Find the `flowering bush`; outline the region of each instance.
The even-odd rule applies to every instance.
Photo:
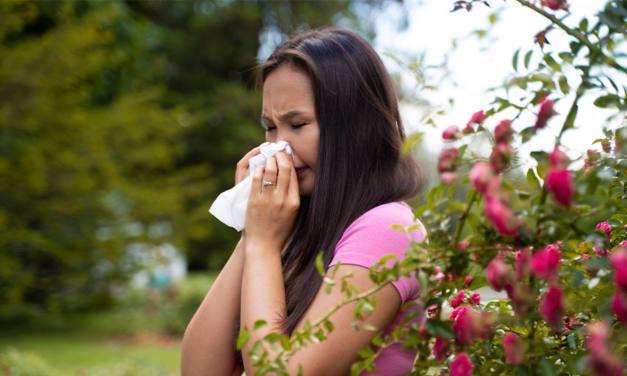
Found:
[[[549,19],[552,24],[535,37],[541,48],[551,30],[560,29],[573,38],[569,51],[543,54],[541,62],[535,70],[528,68],[533,51],[524,56],[525,73],[515,77],[511,82],[529,94],[519,102],[497,97],[493,107],[475,113],[462,131],[456,125],[446,129],[442,136],[449,144],[439,157],[438,166],[441,183],[426,195],[426,204],[415,211],[428,229],[428,239],[406,251],[407,257],[393,268],[382,268],[385,258],[371,268],[371,279],[382,285],[401,276],[414,276],[419,280],[426,318],[422,325],[412,324],[396,329],[391,338],[374,337],[373,350],[360,352],[364,360],[353,365],[353,376],[365,369],[372,371],[378,350],[394,342],[402,342],[404,347],[418,349],[413,375],[434,374],[460,376],[475,374],[555,375],[624,375],[627,356],[627,133],[627,127],[604,131],[605,138],[594,141],[602,150],[587,150],[582,169],[575,169],[561,141],[563,134],[574,127],[580,98],[588,93],[597,95],[595,106],[623,111],[627,108],[624,97],[609,73],[627,73],[614,57],[614,47],[626,29],[627,2],[614,0],[591,22],[584,18],[577,28],[570,28],[555,16],[568,11],[567,0],[545,0],[534,3],[523,0],[515,1]],[[526,184],[508,182],[517,147],[539,137],[552,137],[547,125],[556,119],[555,103],[570,92],[570,86],[563,72],[567,69],[579,72],[581,80],[551,152],[535,151],[529,154],[538,163],[526,172]],[[277,335],[256,347],[251,356],[260,359],[258,375],[270,370],[283,375],[284,358],[308,343],[323,340],[333,327],[329,320],[336,308],[290,338]],[[357,321],[372,312],[370,296],[375,290],[361,293],[351,289],[345,276],[340,287],[347,293],[347,303],[359,301],[355,309]],[[468,144],[476,137],[484,137],[492,141],[492,153],[484,160],[466,155]],[[477,289],[489,286],[506,298],[481,301]],[[520,115],[530,111],[535,114],[535,123],[517,132]],[[453,9],[472,9],[473,5],[487,1],[456,1]],[[273,346],[280,354],[274,359],[265,358],[263,346]],[[518,112],[514,117],[504,118],[502,111],[513,108]],[[247,340],[249,333],[246,327],[240,337],[239,346]],[[518,71],[519,55],[516,51],[513,62],[514,70]],[[319,260],[320,273],[325,270]]]

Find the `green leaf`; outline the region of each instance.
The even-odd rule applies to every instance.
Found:
[[[532,126],[533,127],[528,127],[524,129],[520,132],[520,134],[522,137],[522,143],[525,143],[531,139],[536,133],[536,129]]]
[[[284,350],[290,351],[292,350],[292,346],[288,337],[287,336],[282,334],[280,337],[280,343]]]
[[[484,276],[475,276],[471,281],[470,285],[468,289],[472,291],[479,289],[479,288],[489,286],[489,284]]]
[[[324,325],[325,328],[329,333],[333,331],[334,329],[334,324],[330,321],[326,320],[323,325]]]
[[[264,340],[271,343],[276,342],[278,339],[279,341],[280,336],[279,334],[275,332],[271,332],[264,337]]]
[[[529,64],[531,56],[532,56],[533,52],[534,51],[530,51],[525,55],[524,60],[524,65],[527,70],[529,65]]]
[[[575,339],[576,334],[574,333],[572,333],[567,336],[567,340],[570,347],[574,350],[578,349],[577,348],[576,342]]]
[[[465,144],[458,149],[459,155],[459,159],[462,160],[463,158],[463,156],[468,146],[469,145]]]
[[[560,89],[563,92],[561,93],[568,94],[570,91],[570,87],[565,76],[561,76],[558,81]]]
[[[268,324],[267,323],[265,320],[257,320],[254,324],[254,330],[257,330],[262,327]]]
[[[556,374],[555,369],[552,362],[547,358],[542,358],[541,363],[541,365],[544,376],[555,376]]]
[[[527,180],[531,185],[533,188],[539,191],[542,189],[541,186],[540,182],[532,168],[530,168],[527,173]]]
[[[615,107],[619,105],[620,103],[620,97],[614,94],[607,94],[609,95],[602,96],[598,98],[594,101],[594,105],[601,108]]]
[[[319,274],[324,277],[325,275],[324,267],[323,265],[323,261],[322,256],[323,258],[323,252],[320,252],[316,258],[316,267]]]
[[[454,338],[455,335],[451,328],[452,322],[448,321],[446,322],[438,320],[431,319],[427,319],[426,323],[426,327],[428,332],[433,335],[440,336],[446,338]]]
[[[376,331],[379,329],[374,326],[365,322],[363,322],[362,325],[363,328],[369,331]]]
[[[520,49],[518,49],[513,56],[513,59],[512,64],[515,71],[517,71],[518,61],[519,57]]]
[[[245,346],[249,339],[251,335],[245,327],[240,333],[236,345],[237,349],[240,350]]]
[[[579,28],[585,35],[588,31],[588,19],[584,18],[583,18],[580,23],[579,26]]]
[[[373,345],[381,347],[383,343],[382,340],[382,333],[379,333],[373,338],[372,343]]]
[[[562,72],[561,67],[554,59],[550,54],[545,54],[543,59],[547,64],[550,67],[554,70],[560,72]]]
[[[423,135],[423,133],[417,132],[407,136],[403,143],[401,150],[401,155],[403,158],[407,156],[411,151],[420,141]]]

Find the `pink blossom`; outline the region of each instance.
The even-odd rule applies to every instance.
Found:
[[[610,262],[614,268],[614,282],[625,292],[627,292],[627,248],[619,248],[618,250],[614,251],[610,257]]]
[[[589,254],[585,253],[582,256],[582,261],[588,261],[590,258]]]
[[[462,131],[462,133],[466,135],[469,134],[474,133],[475,131],[470,123],[468,123]]]
[[[433,305],[427,309],[427,315],[431,317],[435,315],[438,309],[438,307],[437,305]]]
[[[627,245],[627,241],[622,241],[620,246],[622,247],[626,247]]]
[[[554,326],[558,325],[562,320],[564,316],[564,309],[562,305],[562,292],[559,288],[555,287],[550,287],[543,300],[539,309],[540,312],[545,319],[549,325]]]
[[[440,178],[440,179],[444,184],[449,185],[451,184],[457,179],[458,175],[456,172],[443,172],[439,174]]]
[[[468,286],[472,280],[472,277],[468,276],[465,279],[464,286]]]
[[[516,280],[521,281],[530,274],[531,270],[531,257],[526,249],[522,249],[516,253],[517,262],[515,270],[516,274]]]
[[[618,292],[614,296],[612,302],[612,310],[617,316],[619,320],[626,324],[627,324],[627,299],[624,295]]]
[[[532,257],[531,262],[531,266],[535,274],[539,277],[549,281],[556,281],[558,277],[558,270],[560,263],[560,253],[555,248],[557,247],[548,247],[537,252]]]
[[[475,164],[470,172],[470,179],[476,191],[480,193],[485,195],[488,187],[488,183],[494,179],[495,175],[493,171],[486,162],[479,162]]]
[[[443,139],[449,141],[455,141],[461,139],[463,136],[458,127],[454,125],[452,125],[444,130],[442,136]]]
[[[594,247],[593,245],[593,250],[598,254],[596,255],[603,256],[607,256],[610,252],[597,245],[595,245]]]
[[[600,230],[605,232],[608,240],[611,240],[610,234],[612,230],[611,224],[610,226],[608,222],[601,222],[596,226],[596,230]]]
[[[511,126],[512,121],[508,120],[502,120],[496,127],[494,133],[495,140],[497,144],[500,143],[504,143],[508,144],[512,139],[513,130]]]
[[[559,171],[551,169],[547,174],[546,183],[546,188],[552,195],[555,200],[564,207],[572,206],[575,189],[571,174],[568,170]]]
[[[465,305],[454,310],[451,314],[449,318],[449,320],[455,320],[456,318],[467,310],[469,309]]]
[[[566,169],[571,162],[565,153],[561,151],[557,145],[554,148],[553,152],[549,155],[549,159],[550,165],[553,169],[560,171]]]
[[[515,286],[513,285],[507,285],[505,288],[508,294],[509,299],[512,301],[514,308],[515,312],[520,315],[525,315],[528,311],[529,307],[532,302],[533,294],[532,294],[530,286],[525,284],[520,284]]]
[[[450,349],[449,347],[450,341],[446,339],[441,337],[437,337],[435,343],[433,347],[433,353],[436,358],[436,360],[440,363],[450,355]]]
[[[505,351],[506,356],[506,360],[508,364],[519,365],[523,363],[525,358],[525,354],[526,350],[522,341],[519,336],[513,333],[509,333],[503,337],[502,344]]]
[[[464,353],[460,353],[453,361],[450,366],[451,372],[451,376],[469,376],[472,374],[474,367],[471,361],[468,356]]]
[[[495,145],[489,159],[491,166],[495,173],[499,173],[503,171],[511,159],[512,153],[509,144],[504,142],[500,142]]]
[[[452,329],[456,334],[459,341],[470,345],[474,339],[473,321],[473,317],[474,311],[467,309],[460,312],[457,317],[454,324],[452,325]]]
[[[457,245],[457,249],[461,250],[466,249],[468,248],[469,244],[466,242],[459,242]]]
[[[499,200],[488,197],[487,200],[487,204],[485,210],[485,216],[495,227],[501,234],[508,236],[518,236],[518,220],[506,204]]]
[[[545,2],[546,6],[555,11],[560,10],[558,9],[568,10],[568,5],[566,0],[545,0]]]
[[[450,148],[444,150],[441,154],[438,160],[437,170],[443,183],[448,184],[452,183],[456,179],[457,175],[456,172],[460,162],[459,159],[459,151],[454,148]]]
[[[477,124],[481,124],[483,123],[485,119],[485,115],[484,111],[481,110],[473,114],[469,122],[468,121],[468,125]]]
[[[511,284],[511,278],[507,264],[500,258],[495,258],[497,259],[492,260],[488,266],[486,272],[486,279],[489,284],[497,291],[502,291],[505,286]]]
[[[450,306],[453,308],[455,308],[459,307],[460,303],[458,299],[456,298],[452,298],[450,304]]]
[[[552,117],[557,114],[554,109],[554,100],[545,100],[542,104],[540,110],[538,114],[536,123],[534,127],[536,130],[546,127],[548,120]]]
[[[480,302],[481,297],[479,293],[474,293],[470,298],[471,301],[476,305],[478,305]]]
[[[426,326],[426,320],[423,320],[423,321],[419,329],[419,334],[420,338],[424,340],[428,340],[430,337],[428,330]]]
[[[624,364],[607,346],[607,341],[610,336],[610,327],[604,322],[597,322],[588,327],[589,338],[586,342],[586,347],[588,348],[590,356],[589,361],[589,367],[592,375],[599,376],[623,376]]]

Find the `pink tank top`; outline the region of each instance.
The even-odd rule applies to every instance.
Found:
[[[369,268],[384,255],[393,254],[400,260],[405,259],[404,250],[410,249],[409,241],[405,233],[389,228],[394,224],[409,226],[416,224],[420,224],[420,229],[411,232],[412,239],[416,242],[422,242],[426,235],[426,230],[419,220],[415,220],[411,208],[403,202],[393,202],[376,207],[365,213],[349,226],[338,243],[330,267],[340,261],[344,264],[356,265]],[[406,375],[412,371],[414,360],[418,351],[414,349],[403,349],[399,343],[385,349],[375,360],[376,372],[363,371],[360,375],[395,376]],[[401,305],[413,300],[420,289],[417,279],[404,277],[392,283],[401,297]],[[384,333],[383,338],[390,337],[393,330],[398,327],[405,315],[421,307],[413,306],[404,311],[399,310]],[[424,321],[424,316],[420,316],[411,320],[409,324]],[[391,267],[397,260],[390,260],[386,266]]]

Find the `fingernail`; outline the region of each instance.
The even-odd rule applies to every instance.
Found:
[[[288,144],[285,148],[286,153],[290,155],[292,155],[292,150],[290,146]]]

